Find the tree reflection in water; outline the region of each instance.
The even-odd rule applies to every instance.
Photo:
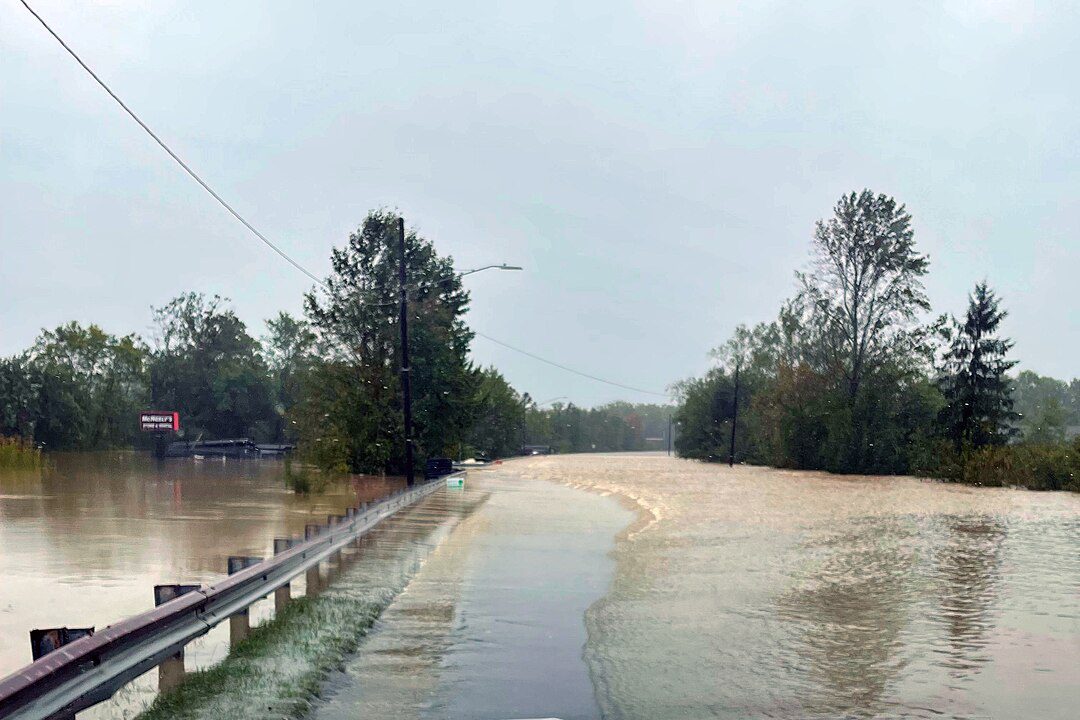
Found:
[[[873,518],[854,522],[842,532],[809,542],[811,555],[824,557],[805,573],[799,587],[777,599],[779,617],[794,624],[798,657],[791,662],[803,678],[807,711],[828,716],[839,714],[866,718],[881,713],[888,685],[905,666],[902,637],[916,585],[912,571],[918,559],[912,538],[918,529],[899,518]]]
[[[1006,525],[998,519],[987,516],[953,517],[938,518],[944,526],[944,537],[935,558],[935,575],[938,598],[937,612],[931,615],[945,630],[943,663],[952,678],[959,680],[975,673],[991,658],[986,650],[988,632],[994,623],[994,604],[997,596],[998,576],[1003,544],[1006,536]]]
[[[778,613],[795,627],[797,657],[791,663],[803,676],[808,712],[824,715],[875,716],[904,704],[893,697],[892,687],[915,664],[920,672],[932,677],[936,667],[955,683],[969,678],[991,659],[986,647],[995,619],[999,567],[1007,526],[992,515],[966,516],[866,518],[853,523],[840,532],[808,541],[806,550],[820,559],[803,573],[797,587],[778,599]],[[922,657],[918,649],[930,647],[930,657]]]

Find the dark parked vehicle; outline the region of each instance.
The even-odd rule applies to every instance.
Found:
[[[432,458],[427,460],[425,467],[425,479],[432,479],[451,474],[454,470],[451,458]]]

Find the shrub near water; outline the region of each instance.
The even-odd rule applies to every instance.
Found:
[[[0,469],[29,470],[40,468],[43,462],[41,451],[31,443],[20,438],[12,438],[0,437]]]
[[[963,461],[959,479],[963,482],[991,486],[1018,486],[1034,490],[1068,490],[1080,492],[1080,437],[1070,443],[1050,444],[1023,444],[987,447],[971,452]]]
[[[331,479],[331,473],[302,464],[294,464],[291,458],[286,457],[284,462],[285,478],[286,486],[299,495],[316,494],[324,492]]]

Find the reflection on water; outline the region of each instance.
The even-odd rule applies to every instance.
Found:
[[[806,568],[800,583],[776,599],[777,617],[790,624],[797,635],[793,648],[797,654],[793,661],[807,672],[800,678],[802,701],[815,712],[826,715],[854,711],[866,717],[878,714],[888,684],[904,666],[901,637],[912,596],[913,530],[902,523],[860,522],[840,533],[825,538],[804,550],[822,559]]]
[[[993,609],[996,605],[1000,558],[1006,535],[1006,524],[995,518],[964,518],[950,517],[945,519],[945,534],[936,557],[936,579],[939,586],[938,620],[945,628],[946,659],[943,663],[953,680],[961,680],[974,673],[992,658],[987,651],[988,640],[996,619]]]
[[[49,469],[34,473],[0,474],[0,594],[0,677],[30,661],[28,631],[35,627],[105,625],[153,606],[152,587],[156,582],[206,582],[224,575],[228,555],[270,555],[274,537],[302,533],[305,523],[324,521],[327,514],[341,514],[347,506],[376,499],[404,485],[400,478],[364,478],[332,484],[324,494],[301,498],[285,488],[282,463],[274,461],[242,460],[196,462],[186,458],[159,463],[142,453],[53,454]],[[205,651],[220,656],[222,648],[210,647]]]
[[[890,695],[890,686],[910,668],[912,673],[927,672],[912,665],[921,643],[937,657],[931,663],[948,674],[948,683],[963,681],[991,659],[986,647],[996,619],[997,572],[1007,527],[997,517],[911,516],[850,521],[841,532],[813,536],[800,550],[823,559],[807,566],[789,592],[777,598],[778,617],[800,631],[793,648],[806,667],[806,702],[814,712],[824,715],[840,713],[869,717],[895,710],[904,703]],[[910,632],[926,622],[915,638]]]
[[[712,466],[658,456],[596,455],[524,459],[510,465],[515,472],[620,495],[638,506],[642,520],[622,536],[616,550],[617,568],[613,591],[590,609],[588,655],[605,718],[731,717],[816,718],[850,717],[1073,718],[1080,688],[1080,496],[947,485],[908,478],[839,478],[821,474]]]

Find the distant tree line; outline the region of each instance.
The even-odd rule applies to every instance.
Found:
[[[31,349],[0,361],[0,437],[17,438],[48,450],[93,450],[120,447],[150,447],[151,441],[138,430],[137,415],[142,410],[179,411],[184,439],[250,437],[258,441],[297,442],[302,457],[323,468],[340,471],[397,473],[403,469],[399,336],[397,216],[384,210],[370,213],[344,246],[333,251],[325,290],[306,295],[304,318],[282,313],[267,321],[267,335],[256,339],[222,297],[188,293],[152,310],[153,330],[148,340],[133,334],[117,337],[96,326],[71,323],[41,333]],[[664,406],[617,403],[587,410],[571,404],[542,407],[514,387],[494,368],[478,368],[468,356],[473,335],[463,319],[470,300],[448,257],[439,256],[430,241],[410,231],[405,238],[415,442],[419,457],[484,455],[497,458],[515,454],[526,444],[548,445],[560,452],[617,451],[660,447],[670,409]]]
[[[682,456],[711,460],[728,460],[737,367],[739,382],[735,461],[842,473],[925,474],[976,483],[1080,490],[1080,441],[1067,442],[1080,424],[1080,380],[1065,383],[1024,371],[1013,377],[1012,342],[998,333],[1006,311],[985,281],[973,288],[964,317],[921,320],[931,308],[921,280],[929,270],[928,258],[916,250],[909,212],[892,198],[866,190],[841,197],[830,218],[816,223],[810,267],[797,274],[797,294],[782,306],[775,321],[737,328],[733,336],[713,352],[717,365],[703,376],[678,383],[677,448]]]

